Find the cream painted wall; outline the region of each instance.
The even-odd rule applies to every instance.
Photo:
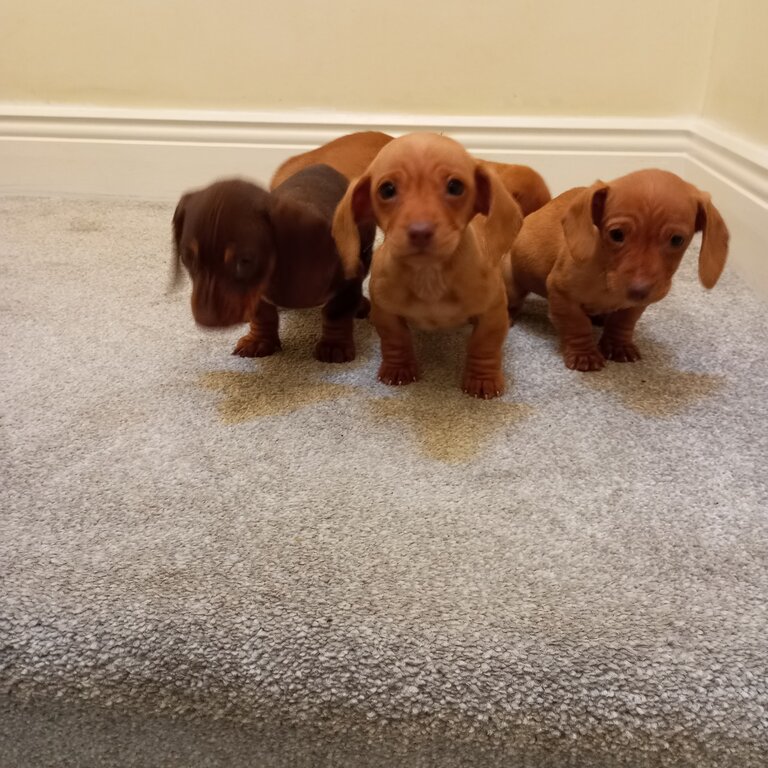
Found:
[[[721,0],[717,15],[703,112],[704,116],[752,140],[768,145],[768,2],[764,0]]]
[[[707,65],[719,0],[484,0],[474,3],[463,0],[388,0],[383,4],[356,0],[135,0],[123,4],[106,0],[2,0],[0,11],[3,44],[0,48],[0,101],[118,106],[274,110],[306,108],[444,114],[673,116],[697,114],[705,100]],[[743,109],[731,103],[725,73],[706,101],[732,114]],[[726,59],[738,33],[736,20],[732,32],[718,36],[717,55]],[[755,7],[766,0],[750,0]]]

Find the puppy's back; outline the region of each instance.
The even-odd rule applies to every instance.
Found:
[[[288,199],[297,204],[310,207],[330,226],[332,222],[335,209],[347,189],[348,181],[344,175],[328,165],[324,164],[315,164],[301,170],[289,177],[273,190],[273,195],[279,199]]]
[[[348,180],[342,174],[326,164],[315,164],[300,171],[288,178],[272,192],[277,200],[283,199],[299,206],[306,211],[312,211],[327,227],[328,235],[330,236],[335,210],[347,190]],[[360,256],[366,272],[370,265],[373,243],[375,238],[376,226],[373,221],[358,225],[360,240]]]
[[[543,178],[539,173],[529,166],[488,161],[487,164],[491,166],[497,174],[507,190],[519,204],[524,216],[528,215],[540,209],[551,200],[551,194]]]
[[[562,220],[566,211],[576,197],[585,188],[581,187],[569,190],[558,196],[536,211],[525,217],[522,228],[515,241],[511,253],[511,267],[515,280],[521,288],[541,294],[547,276],[552,269],[565,241]]]
[[[276,170],[269,187],[274,190],[287,179],[303,169],[316,164],[325,164],[340,172],[348,181],[363,174],[381,148],[391,141],[392,137],[384,133],[375,131],[363,131],[340,137],[320,147],[288,159]]]

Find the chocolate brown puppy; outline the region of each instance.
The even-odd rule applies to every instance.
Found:
[[[323,362],[347,362],[355,357],[353,322],[356,314],[366,314],[369,305],[362,295],[362,282],[370,264],[375,225],[360,225],[360,255],[362,267],[359,274],[346,278],[330,231],[335,208],[347,189],[347,178],[328,166],[320,164],[300,170],[271,192],[242,179],[223,180],[182,196],[173,217],[176,278],[184,265],[192,280],[191,306],[195,321],[205,327],[223,327],[249,321],[250,331],[238,341],[233,353],[245,357],[268,356],[280,349],[278,308],[305,308],[322,306],[322,333],[313,355]]]

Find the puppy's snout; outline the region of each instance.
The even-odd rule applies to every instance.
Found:
[[[193,316],[197,324],[203,327],[210,328],[223,327],[221,326],[226,325],[229,323],[223,322],[219,314],[210,307],[203,305],[193,305]]]
[[[433,238],[435,230],[434,226],[431,222],[425,221],[417,221],[409,224],[407,232],[410,241],[413,246],[419,248],[425,248],[430,244]]]
[[[627,291],[628,298],[633,301],[642,301],[649,296],[653,288],[653,283],[646,280],[636,280],[629,284]]]
[[[246,308],[242,297],[225,294],[217,293],[211,284],[195,286],[192,294],[191,301],[192,313],[196,323],[201,327],[210,328],[222,328],[248,321]]]

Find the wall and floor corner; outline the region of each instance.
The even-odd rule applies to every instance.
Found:
[[[671,169],[711,193],[733,230],[732,264],[752,283],[768,294],[768,261],[763,256],[768,235],[768,51],[763,44],[768,27],[768,7],[760,0],[691,0],[606,3],[594,0],[557,9],[519,1],[490,0],[467,16],[465,4],[457,0],[413,5],[404,0],[392,0],[385,12],[339,0],[318,6],[308,0],[292,0],[272,9],[269,18],[244,0],[230,0],[221,7],[140,1],[128,7],[103,6],[80,0],[64,8],[55,0],[12,1],[0,8],[0,25],[7,33],[0,55],[0,193],[111,195],[173,200],[186,188],[234,173],[265,181],[281,159],[349,131],[373,126],[393,133],[435,129],[453,135],[479,156],[530,164],[542,172],[554,192],[649,165]]]

